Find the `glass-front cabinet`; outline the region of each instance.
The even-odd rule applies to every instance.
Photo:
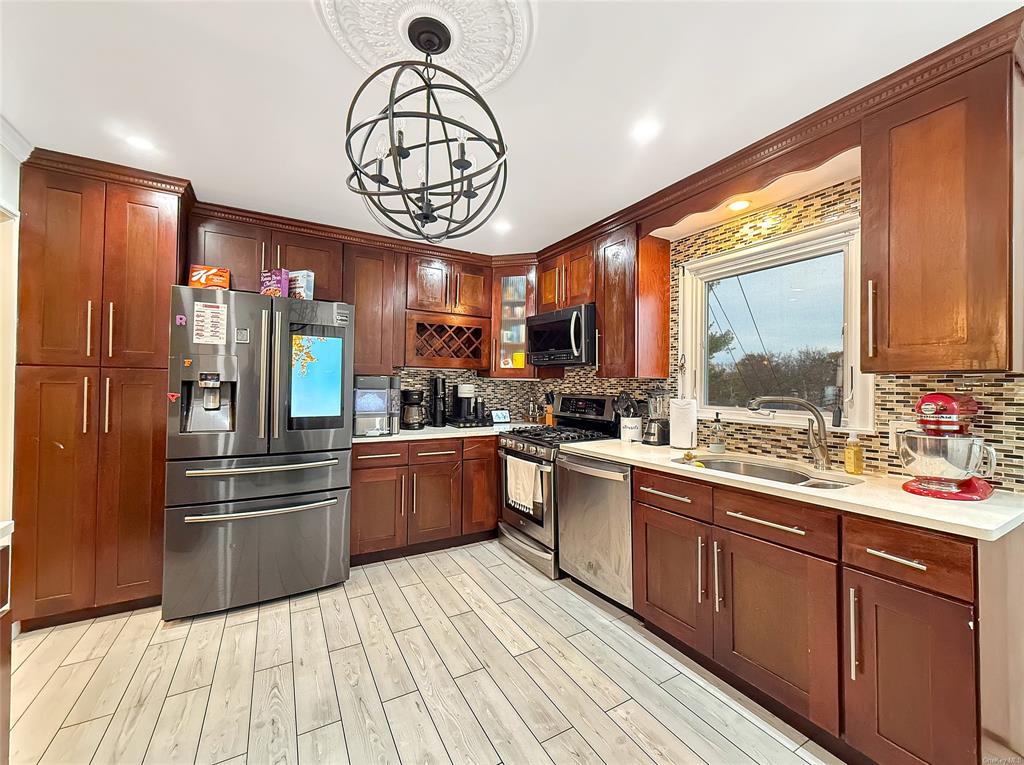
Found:
[[[492,344],[491,363],[487,374],[492,377],[511,378],[532,378],[536,376],[535,368],[527,362],[527,345],[526,318],[536,312],[536,267],[523,265],[494,268],[494,281],[492,315]]]

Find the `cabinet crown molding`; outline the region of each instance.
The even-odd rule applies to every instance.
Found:
[[[138,186],[194,199],[194,193],[190,180],[166,175],[41,148],[35,148],[24,164],[28,166],[69,173],[100,180]]]

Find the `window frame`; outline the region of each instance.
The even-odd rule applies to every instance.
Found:
[[[843,424],[836,429],[824,412],[829,431],[874,433],[874,375],[860,372],[860,217],[853,215],[764,242],[698,258],[682,264],[678,300],[680,360],[688,369],[683,382],[684,392],[698,400],[698,419],[711,420],[718,411],[724,421],[802,428],[806,426],[809,417],[805,413],[770,410],[754,413],[742,407],[716,407],[706,405],[705,335],[707,316],[707,283],[734,276],[800,261],[840,251],[844,253],[844,306],[843,349],[846,375],[852,375],[853,384],[845,398]]]

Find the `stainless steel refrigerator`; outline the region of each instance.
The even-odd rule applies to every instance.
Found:
[[[349,572],[349,546],[354,323],[352,306],[341,303],[274,298],[250,293],[174,287],[171,298],[163,594],[163,619],[173,619],[278,598],[345,581]]]

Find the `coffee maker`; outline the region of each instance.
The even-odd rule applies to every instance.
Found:
[[[423,429],[427,421],[427,413],[423,401],[424,393],[419,390],[403,390],[401,393],[402,405],[401,428],[405,430],[418,430]]]
[[[670,392],[666,390],[653,390],[648,393],[647,403],[648,409],[648,420],[642,436],[642,443],[649,445],[665,445],[669,443],[670,401]]]
[[[473,427],[480,424],[475,415],[475,385],[467,383],[460,383],[451,387],[452,408],[447,420],[448,424],[455,427]]]

